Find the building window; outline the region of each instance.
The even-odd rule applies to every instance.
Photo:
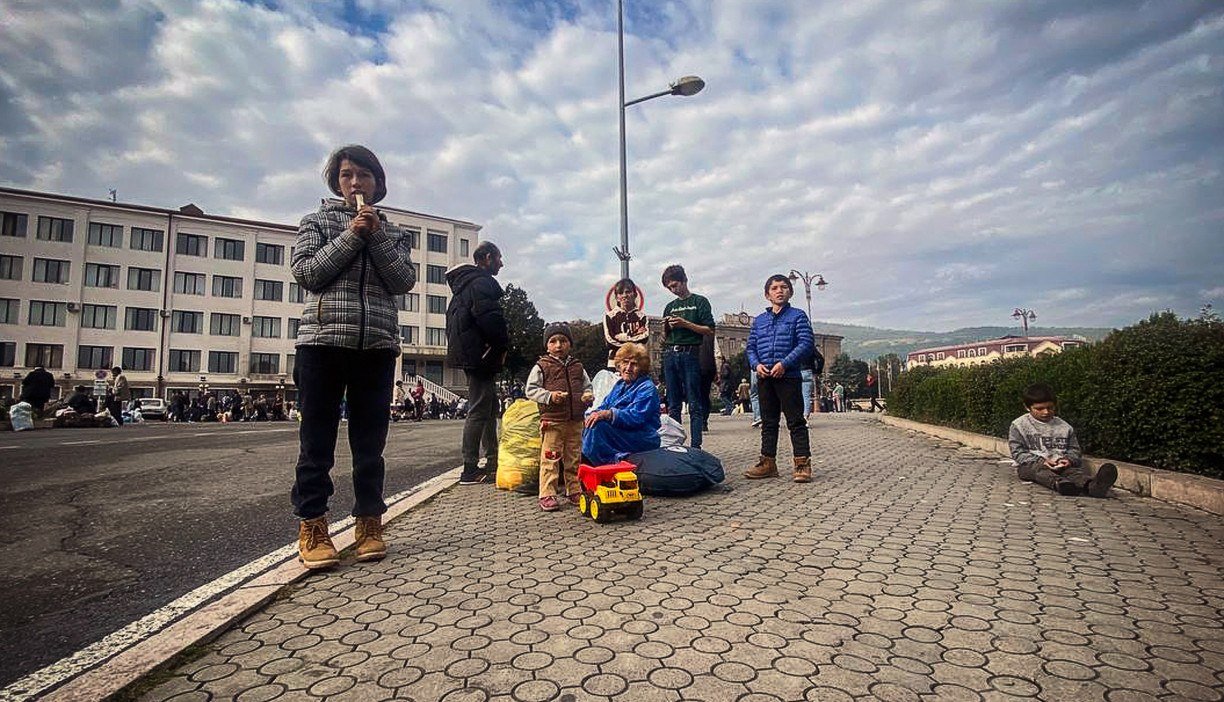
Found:
[[[429,252],[443,253],[447,253],[447,238],[446,234],[430,230],[427,234],[427,247]]]
[[[207,237],[202,235],[195,235],[183,233],[179,233],[176,238],[176,245],[175,254],[180,255],[204,257],[207,256]]]
[[[295,367],[296,355],[291,353],[286,355],[286,359],[285,374],[291,376],[294,372]]]
[[[16,342],[0,342],[0,367],[14,367],[16,355]]]
[[[418,327],[407,325],[400,325],[401,343],[407,345],[413,345],[419,343],[418,334]]]
[[[413,269],[414,280],[419,281],[421,280],[421,270],[420,263],[415,263],[415,262],[411,264]]]
[[[19,256],[5,255],[0,255],[0,279],[15,280],[21,280],[23,271],[23,258]]]
[[[63,346],[59,344],[48,344],[26,343],[25,366],[31,368],[39,366],[50,369],[60,369],[63,365]]]
[[[945,356],[944,352],[938,352],[936,358],[936,360],[944,360]]]
[[[150,371],[153,367],[155,349],[151,348],[139,348],[125,347],[122,351],[122,366],[125,370],[138,371]]]
[[[156,230],[138,227],[131,227],[130,248],[136,250],[158,252],[162,251],[163,247],[163,232],[160,230]]]
[[[17,324],[20,305],[19,299],[6,298],[0,298],[0,324]]]
[[[156,330],[156,321],[158,313],[157,309],[149,308],[127,307],[125,311],[125,329],[136,331],[152,331]]]
[[[299,329],[301,320],[298,318],[288,318],[287,334],[287,338],[296,339]]]
[[[466,239],[460,239],[460,257],[465,258],[469,256],[469,241]]]
[[[253,374],[275,374],[279,373],[279,354],[271,353],[251,353],[250,372]]]
[[[419,241],[420,237],[420,233],[419,229],[407,228],[404,231],[405,238],[409,239],[410,248],[415,249],[419,249],[420,245]]]
[[[160,289],[160,270],[156,269],[133,267],[128,268],[128,290],[157,291]]]
[[[210,313],[210,334],[224,336],[240,336],[240,319],[239,315],[222,313]]]
[[[273,301],[281,301],[283,297],[283,282],[279,281],[256,279],[254,285],[254,296],[256,300]]]
[[[415,293],[405,293],[398,296],[397,304],[401,311],[415,312],[419,311],[419,294]]]
[[[978,355],[981,356],[986,356],[987,354],[987,348],[983,347],[978,349]]]
[[[242,279],[237,277],[213,275],[213,287],[212,294],[216,297],[239,298],[242,296]]]
[[[447,305],[447,300],[445,296],[427,295],[427,312],[434,314],[445,314]]]
[[[304,303],[304,289],[297,283],[291,282],[289,285],[289,302],[301,304]]]
[[[106,329],[114,329],[116,325],[117,307],[112,305],[83,304],[81,315],[81,326],[85,328]]]
[[[281,319],[277,317],[259,316],[254,316],[252,319],[252,336],[258,338],[280,338],[281,323]]]
[[[1024,352],[1028,350],[1027,345],[1023,344],[1013,344],[1011,345],[1007,345],[1003,348],[1005,353],[1009,353]]]
[[[244,256],[245,242],[241,240],[221,238],[216,238],[214,248],[214,257],[218,259],[227,260],[240,261],[244,260]]]
[[[209,351],[209,355],[208,372],[212,373],[227,374],[235,374],[238,360],[238,352]]]
[[[426,332],[426,345],[431,346],[446,346],[446,330],[442,328],[427,327]]]
[[[1062,342],[1062,347],[1065,349],[1080,347],[1082,344],[1077,341],[1068,341],[1066,342]]]
[[[85,275],[84,286],[91,287],[117,288],[121,268],[117,265],[113,265],[93,263],[85,263]]]
[[[106,224],[94,222],[89,224],[88,239],[88,243],[92,245],[114,247],[121,247],[123,238],[121,225]]]
[[[200,368],[201,356],[201,351],[197,350],[191,350],[171,349],[169,352],[169,372],[185,372],[198,373]]]
[[[113,347],[82,345],[78,347],[78,354],[77,369],[84,369],[95,370],[102,369],[109,369],[113,367]]]
[[[17,237],[26,237],[28,217],[24,214],[7,212],[0,212],[0,236]]]
[[[203,329],[204,313],[197,311],[174,311],[172,314],[172,332],[178,333],[203,334]]]
[[[55,326],[60,327],[65,326],[67,309],[66,303],[59,302],[32,300],[29,304],[27,323],[32,326]]]
[[[74,221],[69,219],[41,216],[38,219],[37,239],[41,240],[62,242],[69,243],[73,241]]]
[[[274,265],[282,265],[284,260],[284,246],[280,245],[261,243],[256,243],[256,262]]]
[[[445,274],[446,268],[443,266],[431,265],[427,265],[427,277],[426,282],[429,283],[445,284]]]
[[[201,296],[205,295],[206,289],[206,278],[205,274],[182,272],[175,272],[174,277],[174,292],[181,294],[199,295]]]
[[[69,280],[70,268],[70,262],[65,260],[34,258],[33,282],[66,284]]]

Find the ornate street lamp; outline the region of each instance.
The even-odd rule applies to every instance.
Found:
[[[812,316],[811,307],[813,282],[818,289],[822,291],[828,285],[821,274],[810,274],[806,272],[802,272],[792,269],[789,274],[789,278],[793,283],[801,279],[804,283],[808,317],[810,322]]]
[[[1036,320],[1036,314],[1033,310],[1021,308],[1015,308],[1011,316],[1020,320],[1023,327],[1023,333],[1026,338],[1028,337],[1028,330],[1029,322]]]

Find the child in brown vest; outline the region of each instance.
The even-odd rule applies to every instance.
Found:
[[[569,355],[573,343],[569,325],[554,322],[546,327],[544,336],[547,352],[530,371],[525,390],[527,398],[539,403],[542,442],[539,481],[539,505],[543,511],[556,511],[560,506],[557,490],[563,467],[566,496],[572,504],[577,504],[581,489],[576,476],[581,447],[584,410],[593,402],[592,383],[581,362]]]

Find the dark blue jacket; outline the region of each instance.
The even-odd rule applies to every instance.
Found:
[[[768,369],[780,361],[786,370],[785,377],[800,378],[802,365],[813,354],[814,342],[811,325],[806,314],[788,303],[777,315],[769,307],[754,319],[748,338],[746,351],[751,370],[755,372],[757,365],[763,365]]]

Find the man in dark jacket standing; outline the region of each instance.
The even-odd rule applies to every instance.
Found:
[[[446,272],[446,279],[453,293],[447,312],[448,364],[464,369],[468,382],[468,410],[463,433],[462,450],[464,465],[459,484],[470,485],[487,481],[489,472],[495,473],[497,465],[496,411],[498,402],[495,377],[503,368],[509,344],[508,326],[500,303],[503,291],[494,278],[503,266],[502,254],[495,244],[485,241],[476,248],[473,255],[475,265],[465,263]],[[479,470],[478,462],[482,444],[486,462],[484,473]]]
[[[52,389],[55,385],[54,376],[47,371],[44,367],[40,365],[26,375],[23,379],[20,400],[24,402],[28,402],[37,413],[41,414],[45,405],[49,401]]]

